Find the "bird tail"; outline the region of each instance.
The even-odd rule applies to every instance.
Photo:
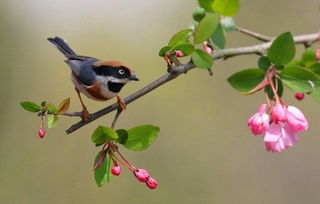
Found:
[[[60,37],[57,37],[53,38],[48,38],[47,40],[50,42],[56,47],[60,50],[65,57],[69,58],[73,56],[77,56],[77,55],[69,46],[66,42],[66,41],[60,38]]]

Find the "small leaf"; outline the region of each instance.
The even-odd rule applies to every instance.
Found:
[[[182,44],[178,44],[173,47],[172,50],[179,50],[183,52],[184,56],[187,56],[191,54],[191,52],[192,54],[194,50],[194,46],[190,43],[180,43]]]
[[[191,56],[193,62],[198,68],[207,69],[211,68],[213,64],[213,60],[211,56],[207,53],[200,49],[195,49]]]
[[[211,39],[215,46],[216,47],[219,49],[223,49],[225,46],[226,41],[225,36],[225,32],[222,27],[221,24],[219,24],[216,30],[212,36],[211,35]]]
[[[272,62],[277,65],[285,65],[287,64],[294,58],[295,54],[295,46],[293,38],[290,32],[286,32],[277,37],[273,42],[268,52],[268,57],[270,60]]]
[[[205,14],[205,9],[200,7],[198,7],[193,11],[192,15],[194,20],[199,22],[205,17],[206,13]]]
[[[317,59],[315,50],[311,49],[306,49],[304,53],[301,60],[303,66],[308,67],[309,67],[317,62]]]
[[[313,90],[313,87],[318,86],[320,83],[320,79],[317,75],[310,71],[303,68],[297,67],[288,67],[283,70],[279,75],[284,85],[293,90],[294,92],[299,93],[305,93]]]
[[[103,126],[98,126],[94,132],[93,133],[91,138],[92,142],[98,145],[104,144],[107,140],[116,141],[118,140],[118,134],[111,128],[110,128]]]
[[[291,60],[287,65],[286,63],[286,67],[298,66],[302,66],[302,64],[301,60],[297,59],[295,59]]]
[[[263,56],[259,58],[258,63],[259,68],[265,71],[271,66],[271,62],[270,61],[267,57]]]
[[[266,72],[260,69],[256,68],[249,68],[251,69],[246,69],[236,73],[231,76],[227,79],[230,85],[237,90],[241,92],[248,92],[255,88],[256,86],[260,84],[265,77],[266,73]]]
[[[198,44],[203,42],[207,40],[215,31],[218,25],[220,19],[219,14],[215,13],[216,14],[209,14],[204,17],[200,22],[195,32],[194,41],[195,44]]]
[[[41,107],[38,105],[32,102],[26,101],[22,102],[20,104],[22,107],[23,108],[27,111],[31,112],[35,112],[33,113],[41,111]]]
[[[127,142],[123,145],[127,148],[131,150],[135,150],[136,151],[145,149],[151,145],[154,142],[158,135],[160,130],[160,128],[152,125],[144,125],[142,126],[138,126],[128,130],[128,137]]]
[[[56,115],[52,115],[48,117],[48,121],[47,124],[48,128],[53,128],[57,126],[58,121],[58,117]]]
[[[56,113],[57,114],[62,114],[66,113],[69,108],[70,104],[70,98],[68,98],[64,100],[59,104],[58,109]]]
[[[118,138],[117,142],[121,143],[119,144],[124,144],[126,143],[128,138],[128,134],[127,130],[123,129],[120,129],[116,130],[117,135],[118,133]]]
[[[207,12],[213,12],[213,8],[212,7],[214,0],[198,0],[198,2],[200,6],[200,7],[204,8]]]
[[[235,30],[236,24],[233,18],[229,16],[227,16],[223,17],[220,21],[220,23],[226,32],[229,32]]]
[[[46,101],[44,101],[41,103],[41,107],[45,107],[46,105]]]
[[[308,68],[312,71],[312,72],[319,76],[320,76],[320,63],[316,63],[312,65]]]
[[[222,14],[226,16],[233,16],[237,14],[239,10],[240,6],[240,4],[239,0],[214,0],[213,4],[212,5],[213,10]]]
[[[159,56],[164,57],[164,56],[168,54],[167,53],[170,49],[171,51],[171,46],[166,46],[162,48],[161,49],[159,52]]]
[[[172,47],[178,44],[187,42],[190,40],[188,40],[193,30],[191,29],[184,29],[186,30],[182,30],[173,35],[168,44],[168,46],[171,46]]]
[[[94,167],[96,167],[97,162],[101,162],[100,166],[94,172],[95,181],[99,187],[103,186],[105,183],[109,183],[111,178],[111,162],[112,164],[110,157],[106,152],[101,151],[96,155],[94,163]]]
[[[46,107],[46,109],[49,111],[47,112],[51,114],[56,113],[57,109],[55,105],[53,104],[47,104]]]

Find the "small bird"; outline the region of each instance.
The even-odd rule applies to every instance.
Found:
[[[77,55],[69,46],[66,41],[57,36],[53,38],[48,38],[47,40],[57,47],[62,54],[68,59],[64,61],[70,66],[72,72],[71,76],[73,84],[75,85],[75,89],[80,100],[83,109],[82,114],[83,121],[89,119],[90,115],[80,96],[80,92],[90,98],[94,100],[101,101],[105,101],[110,99],[116,96],[118,102],[122,109],[126,109],[126,104],[118,95],[123,86],[130,81],[137,81],[139,80],[131,67],[122,63],[118,61],[103,61],[96,58],[85,56]]]

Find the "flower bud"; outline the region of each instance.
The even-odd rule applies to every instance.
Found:
[[[149,177],[150,177],[148,173],[145,169],[137,169],[134,173],[136,177],[139,181],[144,182],[148,181]]]
[[[296,99],[300,101],[301,100],[303,100],[305,95],[303,94],[305,93],[296,93],[295,96]]]
[[[287,118],[286,117],[286,109],[282,104],[278,103],[272,108],[271,112],[272,114],[272,119],[275,123],[284,122],[285,122]]]
[[[293,106],[288,106],[287,111],[287,122],[290,127],[294,130],[298,132],[300,131],[304,131],[308,129],[308,122],[303,113],[297,108]]]
[[[259,107],[260,111],[256,113],[251,117],[250,118],[248,122],[248,126],[249,126],[251,130],[254,135],[263,134],[264,134],[269,127],[269,116],[266,112],[266,104],[264,104]]]
[[[175,50],[176,57],[180,58],[184,56],[183,52],[179,50],[177,50],[176,52]]]
[[[157,188],[158,184],[158,183],[154,178],[150,177],[149,178],[146,182],[146,185],[151,189],[153,189]]]
[[[121,167],[120,166],[115,164],[112,168],[111,171],[112,174],[116,176],[120,175],[121,171]]]
[[[316,56],[318,61],[320,61],[320,49],[319,47],[316,51]]]
[[[44,137],[46,133],[45,128],[41,127],[40,128],[38,132],[39,137],[42,138]]]

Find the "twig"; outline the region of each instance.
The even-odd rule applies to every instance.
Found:
[[[272,41],[274,39],[271,37],[269,37],[265,35],[251,31],[243,28],[237,27],[235,27],[236,30],[240,32],[255,38],[261,41],[266,42]]]
[[[114,129],[116,123],[119,117],[123,110],[120,106],[117,110],[117,112],[112,123],[111,128]]]
[[[182,74],[196,67],[191,61],[186,64],[184,64],[178,67],[174,67],[171,72],[164,75],[158,79],[124,99],[125,103],[128,104],[136,100],[146,94],[150,92],[160,86],[168,82]],[[213,59],[218,59],[242,55],[255,54],[260,54],[266,52],[270,46],[272,42],[265,43],[252,46],[226,49],[220,50],[216,50],[213,55],[212,54]],[[84,121],[80,121],[76,123],[66,130],[66,133],[69,134],[97,119],[119,108],[119,103],[115,103],[111,105],[96,112],[91,115],[90,119]],[[320,33],[311,33],[313,34],[302,35],[293,37],[296,44],[303,44],[307,42],[312,43],[316,42],[320,38]]]

